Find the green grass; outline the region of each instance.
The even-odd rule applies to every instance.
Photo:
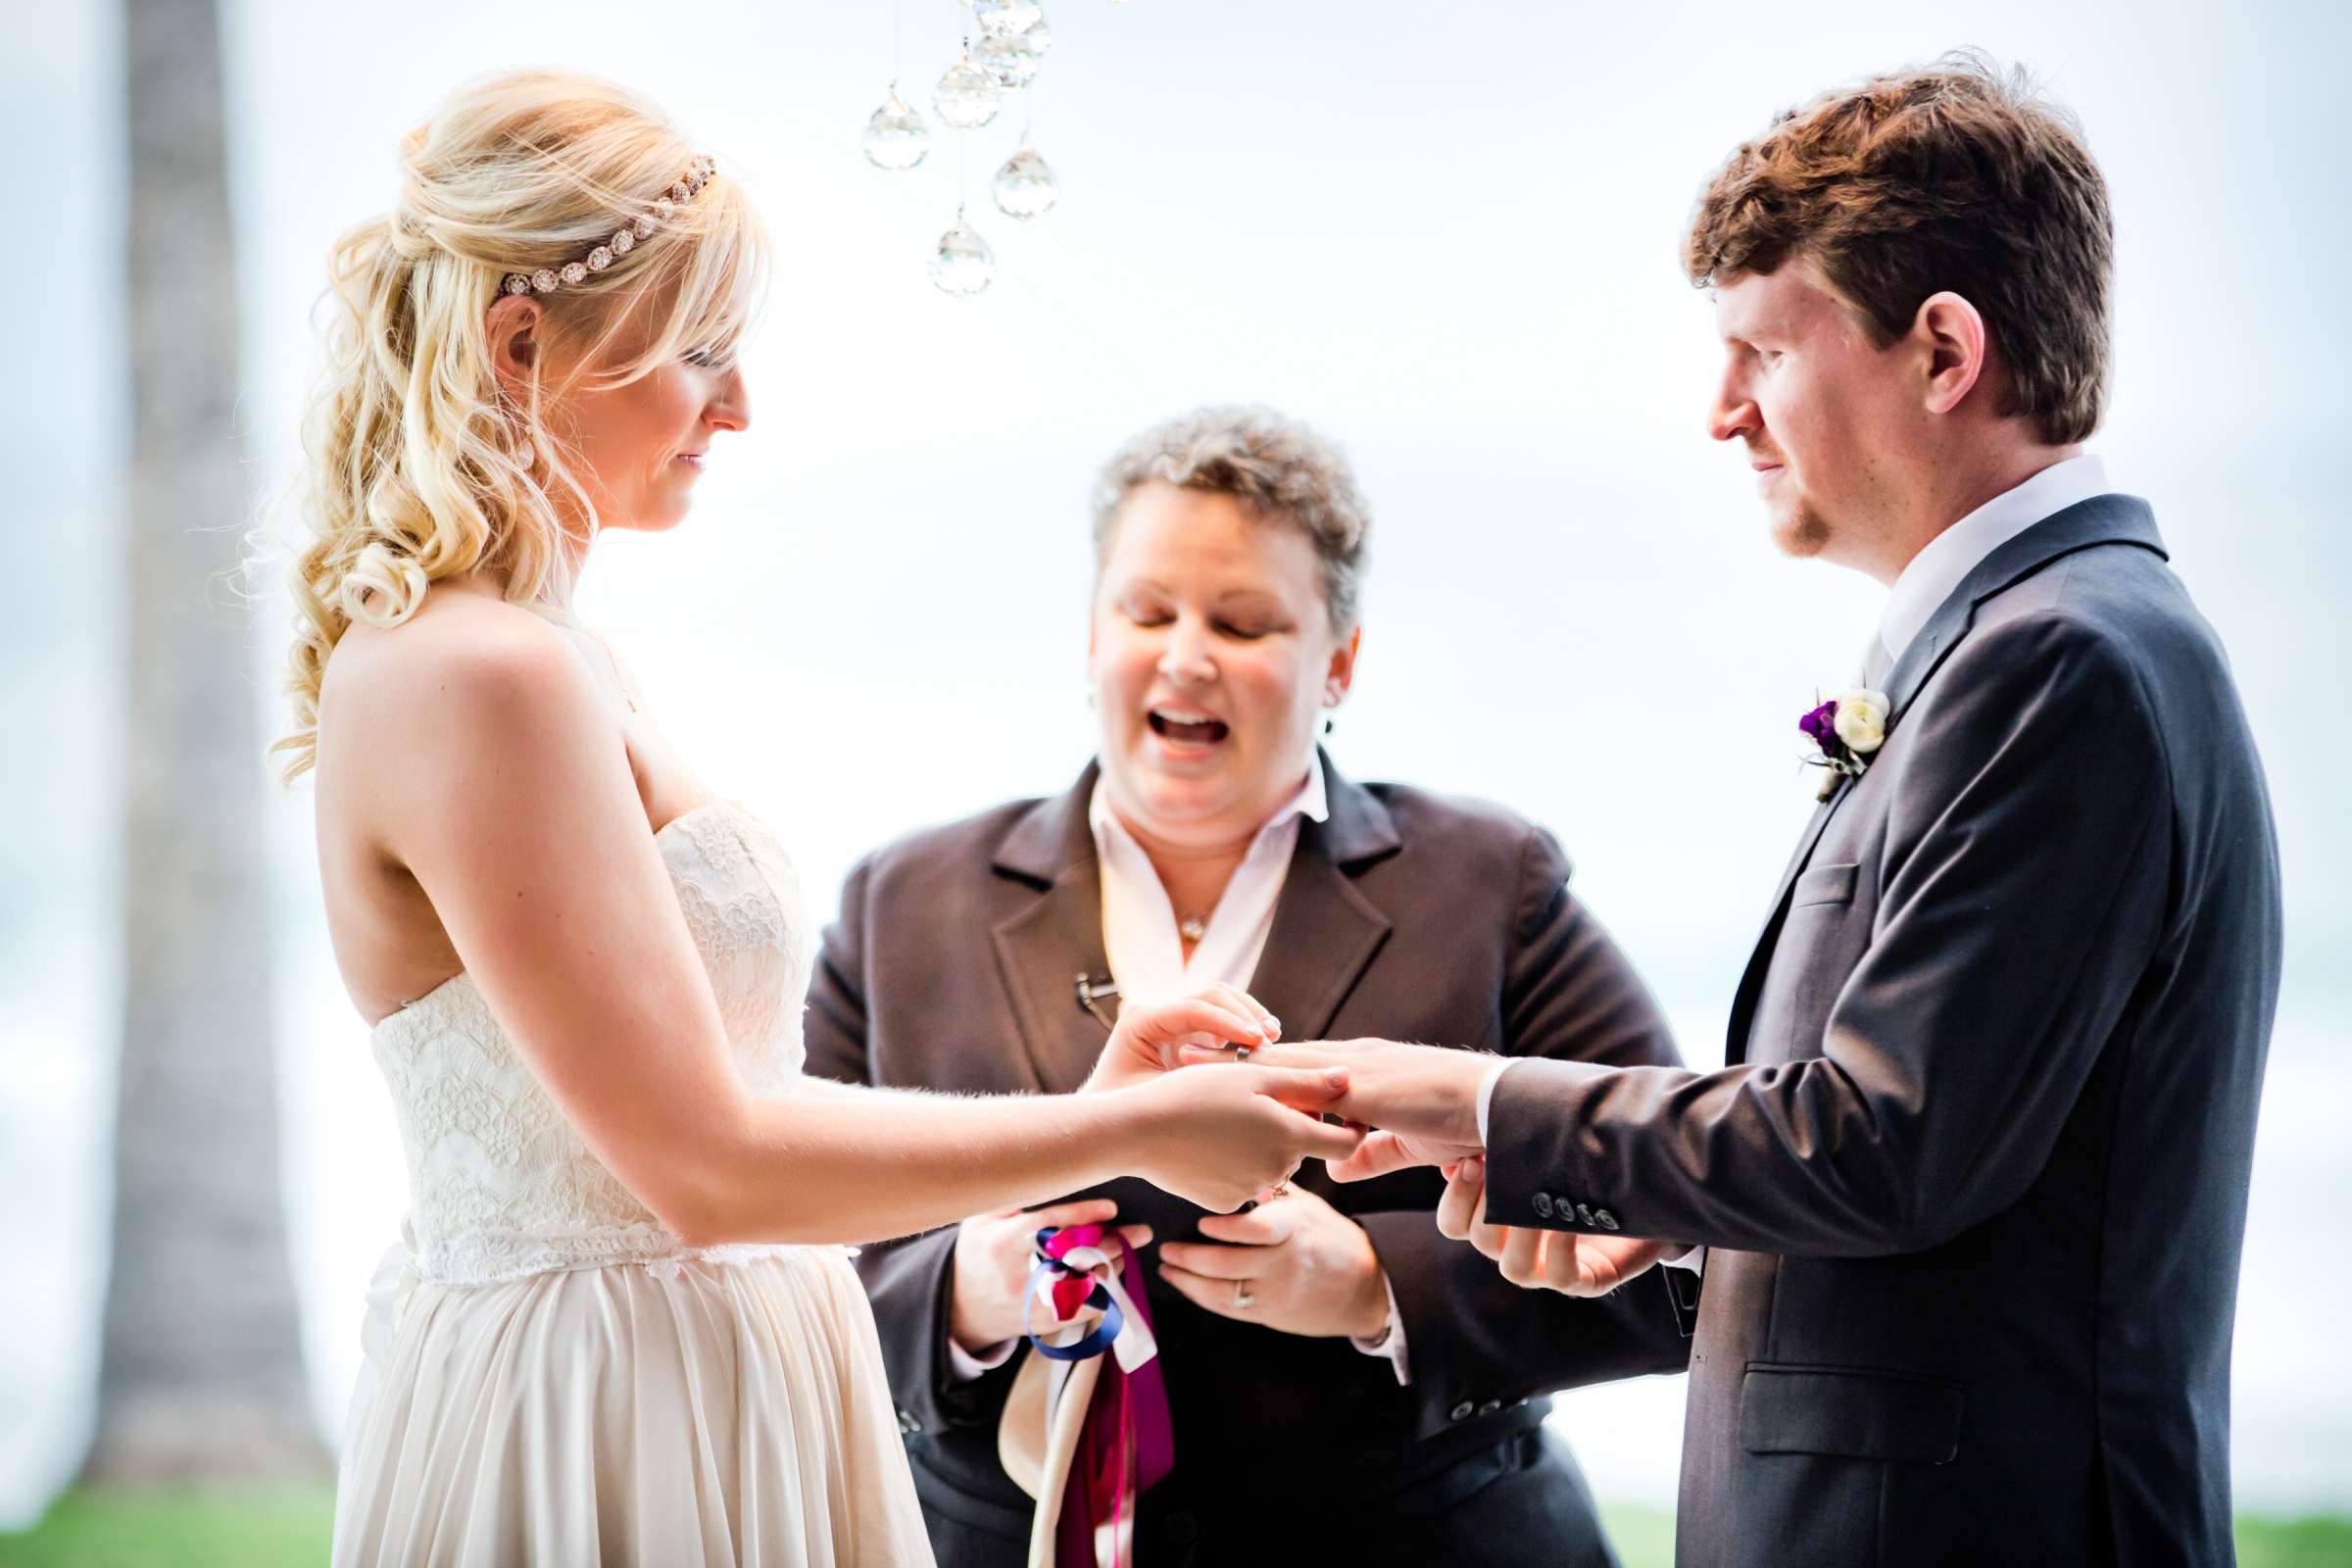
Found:
[[[67,1492],[29,1532],[0,1534],[0,1568],[245,1568],[315,1567],[326,1561],[330,1545],[333,1498],[331,1484],[298,1490],[195,1492],[163,1491],[129,1494]]]
[[[69,1492],[31,1531],[0,1534],[0,1568],[314,1568],[328,1555],[332,1512],[332,1490],[323,1487],[291,1492],[248,1493],[161,1492],[127,1495]],[[2352,1564],[2352,1518],[2325,1517],[2291,1520],[2240,1517],[2236,1532],[2240,1568],[2312,1568]],[[1671,1568],[1672,1515],[1657,1509],[1606,1505],[1603,1518],[1627,1568]]]

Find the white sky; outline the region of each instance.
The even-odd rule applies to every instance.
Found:
[[[2239,1323],[2237,1472],[2246,1502],[2351,1506],[2352,1369],[2315,1352],[2352,1273],[2333,1247],[2352,1171],[2334,1111],[2352,1090],[2352,997],[2330,959],[2352,936],[2339,783],[2352,757],[2336,709],[2348,659],[2329,303],[2346,244],[2338,8],[2010,4],[1678,8],[1055,0],[1033,127],[1066,193],[1054,215],[1025,227],[993,213],[986,176],[1019,143],[1020,107],[967,140],[972,220],[999,251],[999,283],[976,301],[936,295],[921,264],[956,211],[957,149],[941,129],[923,170],[888,176],[863,165],[856,137],[892,75],[892,5],[409,4],[393,14],[256,0],[228,8],[234,188],[246,339],[239,411],[257,497],[284,479],[311,351],[305,317],[333,232],[389,201],[392,141],[462,76],[510,64],[572,65],[629,81],[667,105],[756,189],[786,256],[767,329],[751,354],[755,428],[720,445],[684,530],[602,546],[586,602],[633,660],[669,730],[716,787],[760,807],[795,846],[820,914],[858,853],[911,826],[1065,784],[1089,755],[1081,680],[1087,486],[1096,464],[1141,424],[1204,400],[1267,400],[1313,421],[1351,450],[1378,514],[1364,666],[1333,750],[1351,772],[1494,797],[1554,826],[1577,860],[1579,885],[1666,997],[1693,1060],[1715,1060],[1736,971],[1807,802],[1787,743],[1803,700],[1843,666],[1876,617],[1875,585],[1771,555],[1743,463],[1700,434],[1714,353],[1707,309],[1674,266],[1681,223],[1705,173],[1772,112],[1845,77],[1972,43],[2034,66],[2078,112],[2113,184],[2120,234],[2116,388],[2099,450],[2120,486],[2150,497],[2189,586],[2229,642],[2270,770],[2287,860],[2291,965],[2262,1129]],[[117,856],[122,419],[120,34],[110,6],[16,11],[0,74],[0,159],[24,203],[0,262],[17,294],[0,416],[18,569],[0,580],[0,663],[29,765],[0,774],[0,1207],[16,1282],[0,1304],[0,1525],[70,1475],[84,1438],[103,1278]],[[322,945],[302,793],[270,802],[279,855],[287,1154],[297,1264],[321,1420],[333,1429],[355,1369],[360,1290],[401,1208],[401,1165],[383,1094]],[[1681,1386],[1657,1381],[1574,1396],[1563,1420],[1603,1496],[1671,1499]],[[923,107],[966,15],[950,0],[902,0],[902,91]],[[281,643],[274,619],[255,633],[257,702],[269,703]]]

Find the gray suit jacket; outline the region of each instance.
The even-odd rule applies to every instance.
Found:
[[[1303,1339],[1205,1312],[1149,1275],[1149,1301],[1165,1362],[1180,1474],[1200,1477],[1238,1517],[1312,1483],[1327,1503],[1386,1497],[1535,1426],[1550,1390],[1682,1368],[1688,1352],[1664,1277],[1641,1279],[1608,1300],[1579,1301],[1517,1290],[1471,1249],[1439,1236],[1431,1214],[1444,1182],[1426,1170],[1342,1187],[1313,1163],[1297,1179],[1365,1226],[1391,1281],[1406,1335],[1411,1385],[1342,1340]],[[1297,1040],[1391,1032],[1524,1054],[1616,1063],[1680,1063],[1665,1024],[1629,963],[1567,887],[1568,863],[1550,833],[1495,807],[1345,778],[1324,758],[1330,819],[1302,826],[1251,989]],[[817,966],[807,1024],[809,1072],[846,1081],[980,1093],[1067,1092],[1080,1087],[1108,1034],[1076,1001],[1074,978],[1106,975],[1096,849],[1086,813],[1097,774],[1091,766],[1063,796],[1009,804],[882,848],[852,871]],[[893,1390],[927,1504],[1026,1521],[1028,1505],[999,1464],[994,1425],[1016,1361],[971,1385],[951,1378],[946,1352],[954,1226],[861,1250],[858,1265],[872,1297]],[[1136,1180],[1111,1184],[1125,1218],[1148,1220],[1163,1238],[1189,1230],[1201,1211]],[[1233,1465],[1237,1452],[1278,1462]]]
[[[1506,1223],[1585,1230],[1576,1202],[1638,1234],[1710,1246],[1690,1390],[1678,1545],[1680,1564],[2218,1563],[2232,1557],[2228,1453],[2230,1346],[2257,1101],[2277,996],[2281,947],[2278,867],[2265,785],[2221,646],[2172,571],[2145,503],[2109,494],[2049,517],[1992,553],[1942,606],[1891,671],[1892,728],[1867,772],[1815,809],[1735,998],[1726,1069],[1711,1073],[1532,1062],[1504,1073],[1491,1104],[1490,1216]]]

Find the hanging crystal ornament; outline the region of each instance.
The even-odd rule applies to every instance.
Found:
[[[997,171],[992,180],[992,192],[997,208],[1010,218],[1027,220],[1043,217],[1058,202],[1060,191],[1057,179],[1050,166],[1031,147],[1023,146]]]
[[[1035,78],[1043,57],[1053,43],[1051,30],[1042,20],[1033,26],[1017,34],[989,36],[983,39],[976,52],[979,63],[1003,87],[1025,88]]]
[[[1001,105],[1001,96],[995,76],[975,63],[968,47],[943,75],[934,89],[933,106],[944,122],[958,130],[983,128],[995,120]]]
[[[994,36],[1010,36],[1026,31],[1044,18],[1041,0],[973,0],[974,15],[985,33]]]
[[[929,131],[918,112],[899,95],[894,84],[884,102],[871,115],[862,135],[862,149],[867,160],[874,168],[894,172],[910,171],[923,163],[929,148]]]
[[[985,239],[965,221],[961,208],[956,225],[942,235],[928,269],[930,279],[943,293],[967,298],[985,291],[993,280],[995,257]]]

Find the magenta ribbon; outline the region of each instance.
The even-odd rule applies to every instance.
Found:
[[[1096,1529],[1102,1522],[1124,1527],[1127,1507],[1173,1470],[1173,1435],[1165,1389],[1157,1356],[1128,1373],[1113,1356],[1102,1365],[1073,1460],[1055,1531],[1057,1568],[1096,1568]],[[1055,1315],[1066,1321],[1100,1287],[1082,1273],[1069,1273],[1060,1259],[1076,1247],[1118,1248],[1122,1286],[1147,1331],[1152,1327],[1139,1262],[1122,1235],[1097,1223],[1039,1232],[1039,1250],[1047,1265],[1066,1270],[1052,1286]],[[1108,1348],[1107,1337],[1093,1353]],[[1114,1528],[1114,1541],[1126,1533]]]

